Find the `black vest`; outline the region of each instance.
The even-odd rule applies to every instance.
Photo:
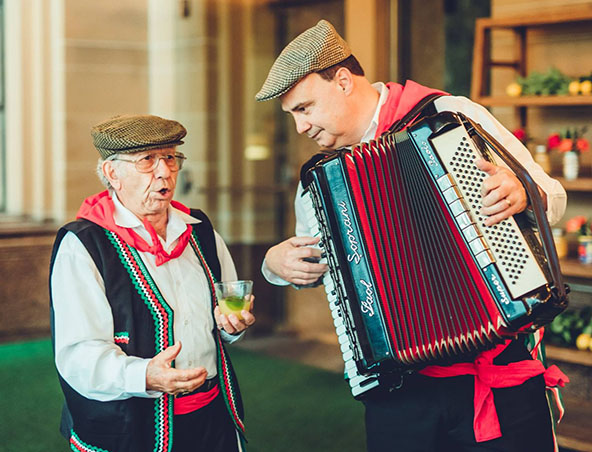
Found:
[[[57,251],[64,236],[69,231],[77,235],[91,256],[104,281],[106,294],[113,313],[115,341],[127,355],[145,358],[150,358],[174,343],[173,330],[173,312],[158,290],[139,290],[140,286],[151,287],[151,279],[135,249],[122,243],[118,236],[87,220],[77,220],[62,227],[58,232],[53,250],[50,267],[51,274]],[[77,392],[57,373],[66,400],[62,417],[61,431],[74,445],[81,446],[81,450],[97,450],[129,452],[164,451],[172,450],[173,397],[166,393],[157,399],[134,397],[129,399],[105,402],[88,399]],[[192,210],[190,215],[201,220],[199,224],[194,224],[192,238],[187,246],[192,246],[197,255],[202,255],[213,280],[220,281],[221,273],[212,225],[206,215],[198,210]],[[228,370],[218,369],[219,376],[230,375],[236,407],[235,416],[229,406],[231,419],[242,418],[242,403],[233,370],[215,328],[212,334],[216,335],[218,349],[219,362],[225,363]],[[51,303],[51,322],[53,335],[53,303]],[[223,394],[228,400],[228,394],[222,389]]]

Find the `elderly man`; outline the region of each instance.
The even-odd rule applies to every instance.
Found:
[[[71,450],[97,450],[130,452],[163,451],[241,451],[244,431],[240,393],[224,344],[238,339],[256,318],[244,309],[239,317],[221,315],[213,289],[215,281],[238,279],[233,262],[226,246],[202,211],[189,209],[173,200],[178,173],[186,157],[177,150],[187,132],[180,123],[155,116],[140,116],[117,116],[92,127],[93,142],[100,155],[98,173],[107,190],[86,199],[78,212],[77,220],[62,227],[57,234],[51,264],[50,290],[55,362],[66,401],[62,421],[62,432],[69,439]]]
[[[477,358],[468,355],[465,360],[473,365],[428,367],[403,378],[394,378],[392,385],[388,384],[388,375],[381,376],[382,385],[365,397],[367,443],[369,451],[476,451],[480,450],[513,451],[553,451],[554,438],[545,392],[546,371],[542,365],[532,366],[532,358],[522,338],[502,344]],[[549,222],[557,222],[565,211],[566,195],[560,184],[548,176],[533,160],[528,150],[485,109],[465,98],[451,96],[407,80],[405,85],[394,83],[370,83],[348,45],[329,22],[322,20],[316,25],[305,31],[288,44],[275,61],[256,99],[262,101],[279,98],[282,109],[293,117],[297,131],[315,140],[323,150],[332,150],[375,139],[394,125],[404,126],[408,115],[422,100],[439,95],[427,108],[433,111],[461,112],[479,123],[523,164],[537,183],[546,206]],[[261,271],[270,283],[303,287],[317,284],[328,266],[318,262],[321,252],[307,224],[305,206],[301,199],[302,187],[299,183],[295,202],[296,235],[268,249]],[[512,172],[480,159],[476,165],[490,176],[483,182],[481,214],[488,216],[486,225],[493,225],[528,208],[525,190]],[[488,384],[467,372],[467,368],[490,372],[486,376],[497,383]],[[489,391],[486,399],[482,400],[477,395],[475,382]],[[478,366],[485,362],[493,363],[486,369]]]

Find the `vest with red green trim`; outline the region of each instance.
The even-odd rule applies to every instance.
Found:
[[[58,232],[53,250],[50,267],[51,272],[60,243],[67,232],[75,233],[89,253],[103,278],[107,298],[112,309],[114,326],[114,341],[126,354],[143,358],[151,358],[174,343],[173,324],[174,313],[160,293],[136,250],[126,244],[115,234],[87,220],[77,220],[62,227]],[[169,452],[173,450],[172,440],[173,418],[173,397],[166,393],[157,399],[134,397],[129,399],[105,402],[88,399],[74,390],[58,373],[59,380],[66,400],[62,416],[61,432],[70,440],[71,451],[131,452]],[[218,259],[213,228],[208,218],[201,210],[191,210],[191,216],[200,219],[200,223],[194,224],[189,244],[197,256],[208,279],[212,300],[212,316],[215,300],[213,283],[221,278],[221,267]],[[215,336],[220,387],[230,414],[239,433],[244,434],[242,401],[234,372],[217,328],[211,332]],[[53,306],[51,306],[51,321],[53,337]]]

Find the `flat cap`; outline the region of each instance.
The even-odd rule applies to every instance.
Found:
[[[321,20],[313,27],[308,29],[299,35],[285,47],[273,64],[262,88],[255,96],[257,101],[264,101],[279,97],[288,91],[299,81],[310,73],[322,71],[348,58],[352,53],[348,44],[336,31],[332,24],[325,20]]]
[[[179,122],[151,115],[119,115],[99,123],[91,128],[91,135],[95,146],[103,159],[117,153],[132,153],[152,149],[176,146],[182,144],[187,131]]]

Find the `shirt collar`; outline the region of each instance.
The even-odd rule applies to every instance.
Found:
[[[150,235],[139,218],[121,203],[115,192],[111,190],[110,194],[114,204],[115,208],[113,215],[114,221],[117,226],[134,229],[139,235],[150,243]],[[202,221],[171,206],[168,207],[167,239],[163,242],[165,249],[175,242],[183,233],[186,229],[188,224],[195,224]]]
[[[377,132],[378,127],[380,112],[382,107],[385,103],[388,97],[389,91],[386,85],[382,82],[376,82],[371,86],[379,92],[379,98],[375,112],[371,121],[368,127],[364,133],[361,140],[363,142],[367,142],[375,138],[376,130]]]

